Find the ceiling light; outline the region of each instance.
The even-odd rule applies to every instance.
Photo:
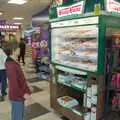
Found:
[[[12,19],[17,20],[23,20],[25,18],[19,17],[15,17]]]
[[[16,23],[18,22],[14,23],[14,25],[22,25],[22,23]]]
[[[4,13],[0,12],[0,16],[1,15]]]
[[[16,4],[21,5],[27,3],[27,0],[9,0],[8,3],[11,4]]]

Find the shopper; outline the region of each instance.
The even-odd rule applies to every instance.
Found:
[[[6,64],[6,69],[8,80],[8,84],[9,92],[8,90],[9,96],[9,98],[11,102],[12,109],[11,116],[12,116],[11,120],[24,120],[24,104],[25,96],[26,94],[30,95],[31,93],[31,91],[27,85],[25,77],[23,72],[19,64],[9,56],[12,55],[12,50],[9,46],[8,48],[6,48],[5,52],[8,57],[7,58],[6,62],[5,66]]]
[[[0,46],[0,89],[1,87],[0,92],[1,92],[0,95],[0,101],[4,101],[4,98],[7,93],[6,92],[7,81],[6,76],[5,63],[5,62],[7,58],[7,57],[2,48]]]
[[[18,56],[18,59],[19,63],[22,57],[23,66],[24,64],[25,66],[25,56],[26,46],[23,38],[22,37],[19,45],[20,52]]]

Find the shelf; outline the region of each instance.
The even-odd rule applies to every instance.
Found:
[[[58,80],[58,83],[66,86],[71,87],[71,84],[70,84],[63,82],[59,82]]]
[[[72,88],[78,91],[85,92],[88,90],[86,89],[87,90],[83,89],[78,88],[80,87],[75,86],[72,85]],[[86,88],[87,88],[87,87],[86,86]]]
[[[69,87],[78,91],[85,92],[87,91],[85,90],[83,90],[77,87],[67,83],[63,82],[58,82],[59,84]]]
[[[56,110],[56,111],[64,116],[65,116],[70,120],[84,120],[83,117],[83,113],[82,115],[83,111],[83,108],[79,106],[77,106],[72,109],[68,109],[61,106],[57,103]],[[76,111],[76,112],[75,113],[75,111]],[[80,114],[77,114],[78,113]]]
[[[120,108],[111,108],[111,111],[120,112]]]
[[[71,68],[64,67],[62,66],[56,65],[56,69],[67,72],[74,74],[87,76],[87,72],[81,71],[82,70],[78,70]]]
[[[98,47],[96,46],[89,46],[85,45],[87,46],[82,45],[76,46],[78,45],[74,45],[74,46],[69,44],[69,47],[70,47],[75,51],[79,51],[77,50],[83,51],[94,50],[98,50]],[[63,45],[58,44],[55,46],[59,46],[59,49],[61,49],[65,50],[65,47],[68,46],[68,45],[61,44]],[[57,48],[58,47],[54,48],[57,49]],[[70,48],[69,50],[71,50]]]
[[[108,90],[111,91],[112,90],[120,92],[120,88],[108,87]]]
[[[118,49],[120,49],[120,45],[113,45],[113,48]]]
[[[95,72],[97,72],[97,68],[94,70],[93,71],[91,67],[90,69],[84,67],[83,69],[83,66],[79,67],[75,65],[70,65],[70,63],[64,64],[65,63],[61,63],[57,61],[52,60],[52,64],[53,64],[57,66],[65,67],[69,69],[73,69],[81,72],[80,73],[80,74],[84,74],[85,76],[85,72],[87,76],[87,72],[97,73]],[[96,67],[97,67],[97,66],[96,65]]]
[[[75,55],[69,55],[65,54],[63,55],[64,54],[58,56],[65,59],[67,58],[68,60],[68,58],[76,60],[78,60],[83,61],[81,60],[86,61],[90,61],[94,63],[97,63],[97,57],[93,57],[93,58],[90,56],[83,56],[85,55],[81,56],[83,55],[79,56]],[[55,57],[55,59],[56,59],[56,58]]]

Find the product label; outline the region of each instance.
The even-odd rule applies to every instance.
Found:
[[[101,10],[101,8],[100,4],[96,4],[94,9],[94,13],[95,15],[99,15]]]
[[[71,6],[65,7],[58,7],[57,10],[58,17],[61,17],[74,14],[82,14],[83,10],[84,1],[82,1],[78,3]]]
[[[98,93],[98,89],[97,91],[98,87],[97,85],[92,85],[92,89],[91,87],[92,91],[92,96],[96,96]]]
[[[91,108],[91,97],[87,97],[87,103],[86,107]]]
[[[90,97],[92,96],[92,91],[91,87],[88,87],[87,90],[87,96]]]
[[[85,113],[84,116],[84,120],[91,120],[91,113],[89,112],[87,113]]]
[[[97,105],[97,96],[92,96],[91,103]]]
[[[92,107],[91,110],[91,120],[96,120],[96,107]]]

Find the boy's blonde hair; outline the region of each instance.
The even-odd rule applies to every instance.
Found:
[[[13,47],[12,43],[10,42],[5,42],[2,46],[2,48],[6,54],[8,56],[12,55]]]

